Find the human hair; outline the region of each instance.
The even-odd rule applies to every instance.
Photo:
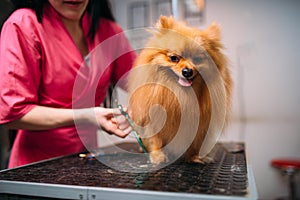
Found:
[[[94,38],[95,35],[101,19],[101,18],[105,18],[111,20],[111,21],[115,21],[115,19],[111,10],[111,6],[109,0],[89,0],[86,11],[88,12],[91,17],[91,24],[88,35],[89,37]],[[36,14],[37,19],[41,24],[42,20],[43,8],[46,2],[47,4],[48,0],[12,0],[13,3],[15,7],[15,10],[21,8],[29,8],[34,10]]]

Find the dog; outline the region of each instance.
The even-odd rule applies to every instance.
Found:
[[[205,157],[200,157],[199,153],[209,129],[213,112],[213,105],[209,87],[211,83],[214,91],[218,86],[214,83],[219,80],[223,93],[222,97],[217,99],[223,110],[224,126],[222,124],[222,130],[229,121],[232,90],[232,78],[228,64],[228,60],[222,52],[224,48],[220,37],[221,33],[219,25],[212,23],[207,29],[203,30],[189,26],[182,22],[177,21],[173,17],[161,16],[156,25],[154,30],[150,31],[153,35],[139,54],[129,75],[128,80],[129,104],[128,108],[135,124],[135,128],[139,133],[146,148],[149,153],[152,164],[159,164],[169,161],[169,156],[174,155],[183,156],[187,162],[198,163],[205,163]],[[213,74],[208,71],[215,66],[217,70],[217,74]],[[209,61],[209,57],[213,61],[213,65]],[[204,79],[201,73],[206,74]]]

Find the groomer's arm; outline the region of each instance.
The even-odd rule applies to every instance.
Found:
[[[55,108],[40,106],[35,106],[35,107],[22,117],[21,118],[6,124],[7,127],[11,129],[15,129],[36,130],[46,130],[60,127],[72,125],[74,124],[73,111],[74,110],[68,109],[63,109]]]
[[[114,134],[118,136],[124,138],[132,131],[130,126],[118,110],[99,107],[79,109],[67,109],[55,108],[40,106],[36,106],[30,111],[22,117],[12,122],[6,124],[7,127],[11,129],[19,129],[39,131],[40,130],[47,130],[55,128],[73,125],[76,123],[80,124],[82,123],[89,124],[100,127],[104,130],[111,134]],[[117,122],[115,118],[120,118]]]

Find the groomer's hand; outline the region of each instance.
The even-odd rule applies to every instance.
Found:
[[[98,124],[102,129],[110,134],[113,134],[119,137],[124,138],[132,131],[132,128],[125,117],[125,116],[122,115],[120,110],[119,109],[115,109],[99,107],[95,107],[94,110],[96,118]]]

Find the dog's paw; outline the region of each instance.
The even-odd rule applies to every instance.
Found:
[[[167,156],[161,151],[159,149],[158,151],[154,151],[150,153],[150,159],[151,163],[157,165],[164,162],[167,162],[168,160]]]
[[[191,163],[206,164],[215,162],[214,159],[208,156],[201,158],[197,155],[193,156],[192,157],[187,159],[187,161]]]

